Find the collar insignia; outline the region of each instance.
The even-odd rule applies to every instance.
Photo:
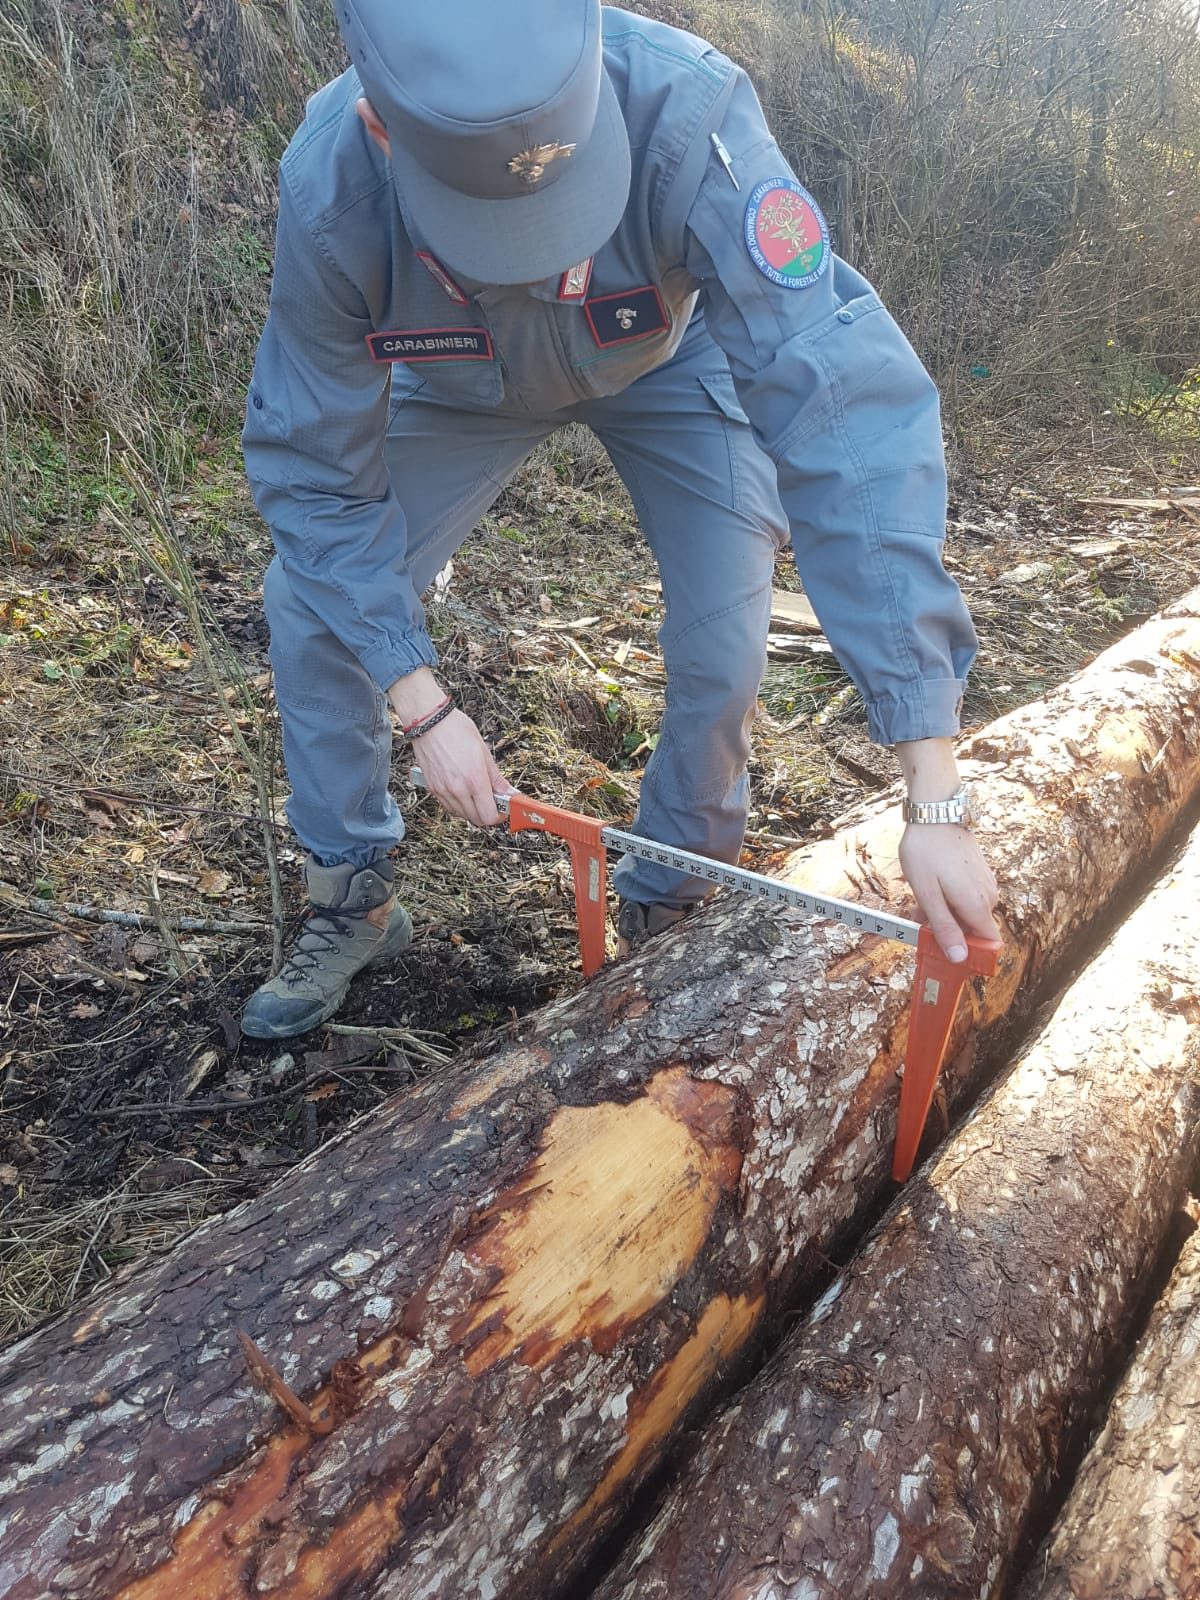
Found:
[[[426,269],[447,295],[456,305],[465,306],[469,304],[468,298],[431,253],[427,251],[417,250],[415,253]]]
[[[546,167],[557,159],[570,157],[576,147],[575,143],[563,145],[556,141],[539,145],[519,153],[507,163],[507,168],[525,184],[531,186],[537,183],[544,175]]]
[[[566,301],[581,301],[585,299],[590,280],[594,258],[590,257],[568,269],[561,277],[559,291],[559,299]]]

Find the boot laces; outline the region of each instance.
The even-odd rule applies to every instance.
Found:
[[[312,905],[304,922],[299,936],[289,953],[279,977],[292,988],[303,982],[314,968],[318,967],[323,954],[337,952],[338,939],[351,937],[350,918],[331,907]]]

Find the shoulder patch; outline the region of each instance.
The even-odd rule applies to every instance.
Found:
[[[756,186],[749,197],[744,218],[744,238],[749,255],[760,272],[779,287],[801,289],[811,286],[827,271],[831,257],[830,235],[827,223],[811,194],[791,177],[764,180]]]

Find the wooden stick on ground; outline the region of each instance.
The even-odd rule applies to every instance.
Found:
[[[388,1103],[259,1197],[0,1358],[0,1498],[17,1506],[0,1539],[9,1600],[45,1596],[310,1597],[503,1600],[572,1592],[573,1576],[694,1409],[712,1406],[739,1351],[798,1294],[836,1240],[857,1231],[887,1185],[912,968],[911,951],[734,897],[524,1023],[518,1037]],[[1142,629],[1044,702],[992,725],[966,747],[985,810],[984,842],[1003,884],[1011,936],[1005,971],[964,1006],[944,1082],[952,1102],[972,1080],[972,1048],[1010,1014],[1019,983],[1066,956],[1127,875],[1140,872],[1179,810],[1200,788],[1200,594]],[[908,910],[895,863],[896,796],[838,839],[794,858],[792,877],[835,893],[877,896]],[[333,1417],[328,1432],[309,1433],[247,1369],[239,1329],[310,1414]]]
[[[1001,1593],[1038,1497],[1087,1421],[1193,1173],[1200,1127],[1200,833],[1182,858],[1074,984],[1022,1062],[953,1139],[762,1374],[712,1426],[645,1537],[599,1588],[595,1600],[902,1600],[986,1600]],[[1120,1587],[1074,1590],[1081,1600],[1133,1600],[1133,1590]],[[1124,1532],[1136,1542],[1136,1513],[1126,1501]],[[1193,1480],[1188,1521],[1199,1517]]]
[[[1086,1458],[1046,1545],[1034,1559],[1016,1600],[1195,1600],[1200,1590],[1200,1234],[1194,1233],[1184,1248],[1166,1293],[1157,1305],[1133,1363],[1112,1399],[1105,1427]]]
[[[64,917],[112,925],[153,933],[159,924],[159,919],[138,913],[78,903],[47,901],[0,894],[0,900],[30,915],[62,924]],[[186,916],[164,917],[160,921],[173,931],[198,934],[259,935],[271,926],[269,922],[211,919]]]

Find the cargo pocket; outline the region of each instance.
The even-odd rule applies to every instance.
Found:
[[[902,364],[910,354],[897,326],[887,317],[877,316],[884,309],[878,298],[872,294],[852,300],[830,315],[810,339],[811,346],[824,365],[831,385],[836,384],[842,404],[873,390],[883,370],[899,355]]]
[[[699,382],[719,409],[729,420],[749,426],[749,418],[738,400],[731,373],[726,372],[699,376]]]
[[[728,455],[733,508],[770,535],[778,551],[786,544],[788,535],[787,522],[779,499],[777,471],[774,464],[756,442],[747,414],[738,399],[731,373],[699,374],[699,382],[727,424],[723,429]]]

